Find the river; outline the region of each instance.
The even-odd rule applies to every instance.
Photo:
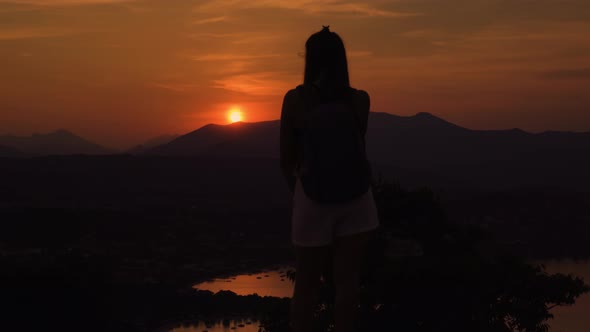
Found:
[[[217,279],[195,285],[194,288],[216,292],[220,290],[230,290],[240,295],[257,294],[261,296],[291,297],[293,290],[293,283],[286,277],[285,273],[288,268],[253,273],[242,274],[226,278]],[[553,308],[554,319],[549,322],[551,326],[549,332],[588,332],[590,328],[590,294],[586,294],[579,298],[574,306]],[[258,332],[258,323],[245,320],[243,321],[231,321],[225,325],[219,323],[206,326],[203,322],[196,325],[179,326],[168,331],[173,332],[229,332],[233,331],[246,332]],[[573,274],[584,278],[585,282],[590,283],[590,261],[558,260],[539,262],[544,264],[548,272],[553,273]]]

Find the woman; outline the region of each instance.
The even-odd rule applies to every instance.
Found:
[[[369,97],[367,93],[350,87],[345,49],[341,38],[325,26],[321,31],[310,36],[306,43],[304,84],[286,93],[282,107],[280,141],[281,168],[293,195],[292,238],[296,255],[296,278],[291,310],[291,326],[295,332],[310,332],[323,268],[326,262],[332,262],[335,292],[335,328],[337,332],[356,331],[360,289],[360,271],[364,249],[370,233],[379,225],[375,204],[370,187],[370,167],[366,157],[364,138],[366,134],[369,110]]]

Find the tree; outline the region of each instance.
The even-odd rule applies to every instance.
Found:
[[[380,228],[374,233],[363,273],[361,311],[361,331],[379,331],[386,330],[415,331],[546,332],[549,327],[548,321],[552,316],[550,309],[555,306],[574,304],[577,297],[590,290],[583,280],[575,276],[559,274],[549,275],[542,266],[535,266],[495,245],[492,238],[483,230],[474,226],[459,225],[448,221],[438,198],[431,190],[406,191],[397,184],[380,180],[373,187],[381,222]],[[316,331],[330,331],[332,327],[333,293],[330,274],[327,270],[316,314]],[[286,316],[270,316],[264,324],[264,332],[288,331]]]

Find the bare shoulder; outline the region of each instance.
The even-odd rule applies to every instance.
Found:
[[[287,91],[284,97],[283,102],[283,107],[293,108],[296,104],[299,97],[299,93],[298,93],[297,89],[292,89]]]
[[[357,98],[362,99],[369,99],[369,95],[365,90],[359,89],[354,89],[355,93],[357,97]]]
[[[286,92],[284,97],[283,102],[281,114],[281,119],[285,122],[292,123],[296,115],[296,111],[298,103],[299,93],[298,95],[297,89],[291,89]]]
[[[284,97],[285,100],[291,100],[295,99],[298,95],[297,89],[295,88],[287,91]]]
[[[370,98],[368,93],[364,90],[358,89],[354,89],[355,93],[355,100],[357,104],[357,105],[361,106],[362,109],[367,110],[369,109],[370,105]]]

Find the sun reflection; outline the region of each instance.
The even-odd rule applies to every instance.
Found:
[[[248,273],[232,276],[227,278],[215,279],[211,281],[201,283],[193,286],[193,288],[211,291],[215,293],[224,290],[229,290],[239,295],[246,295],[257,294],[261,296],[287,297],[291,297],[293,293],[293,283],[289,280],[287,275],[291,270],[290,266],[274,270],[256,273]]]

